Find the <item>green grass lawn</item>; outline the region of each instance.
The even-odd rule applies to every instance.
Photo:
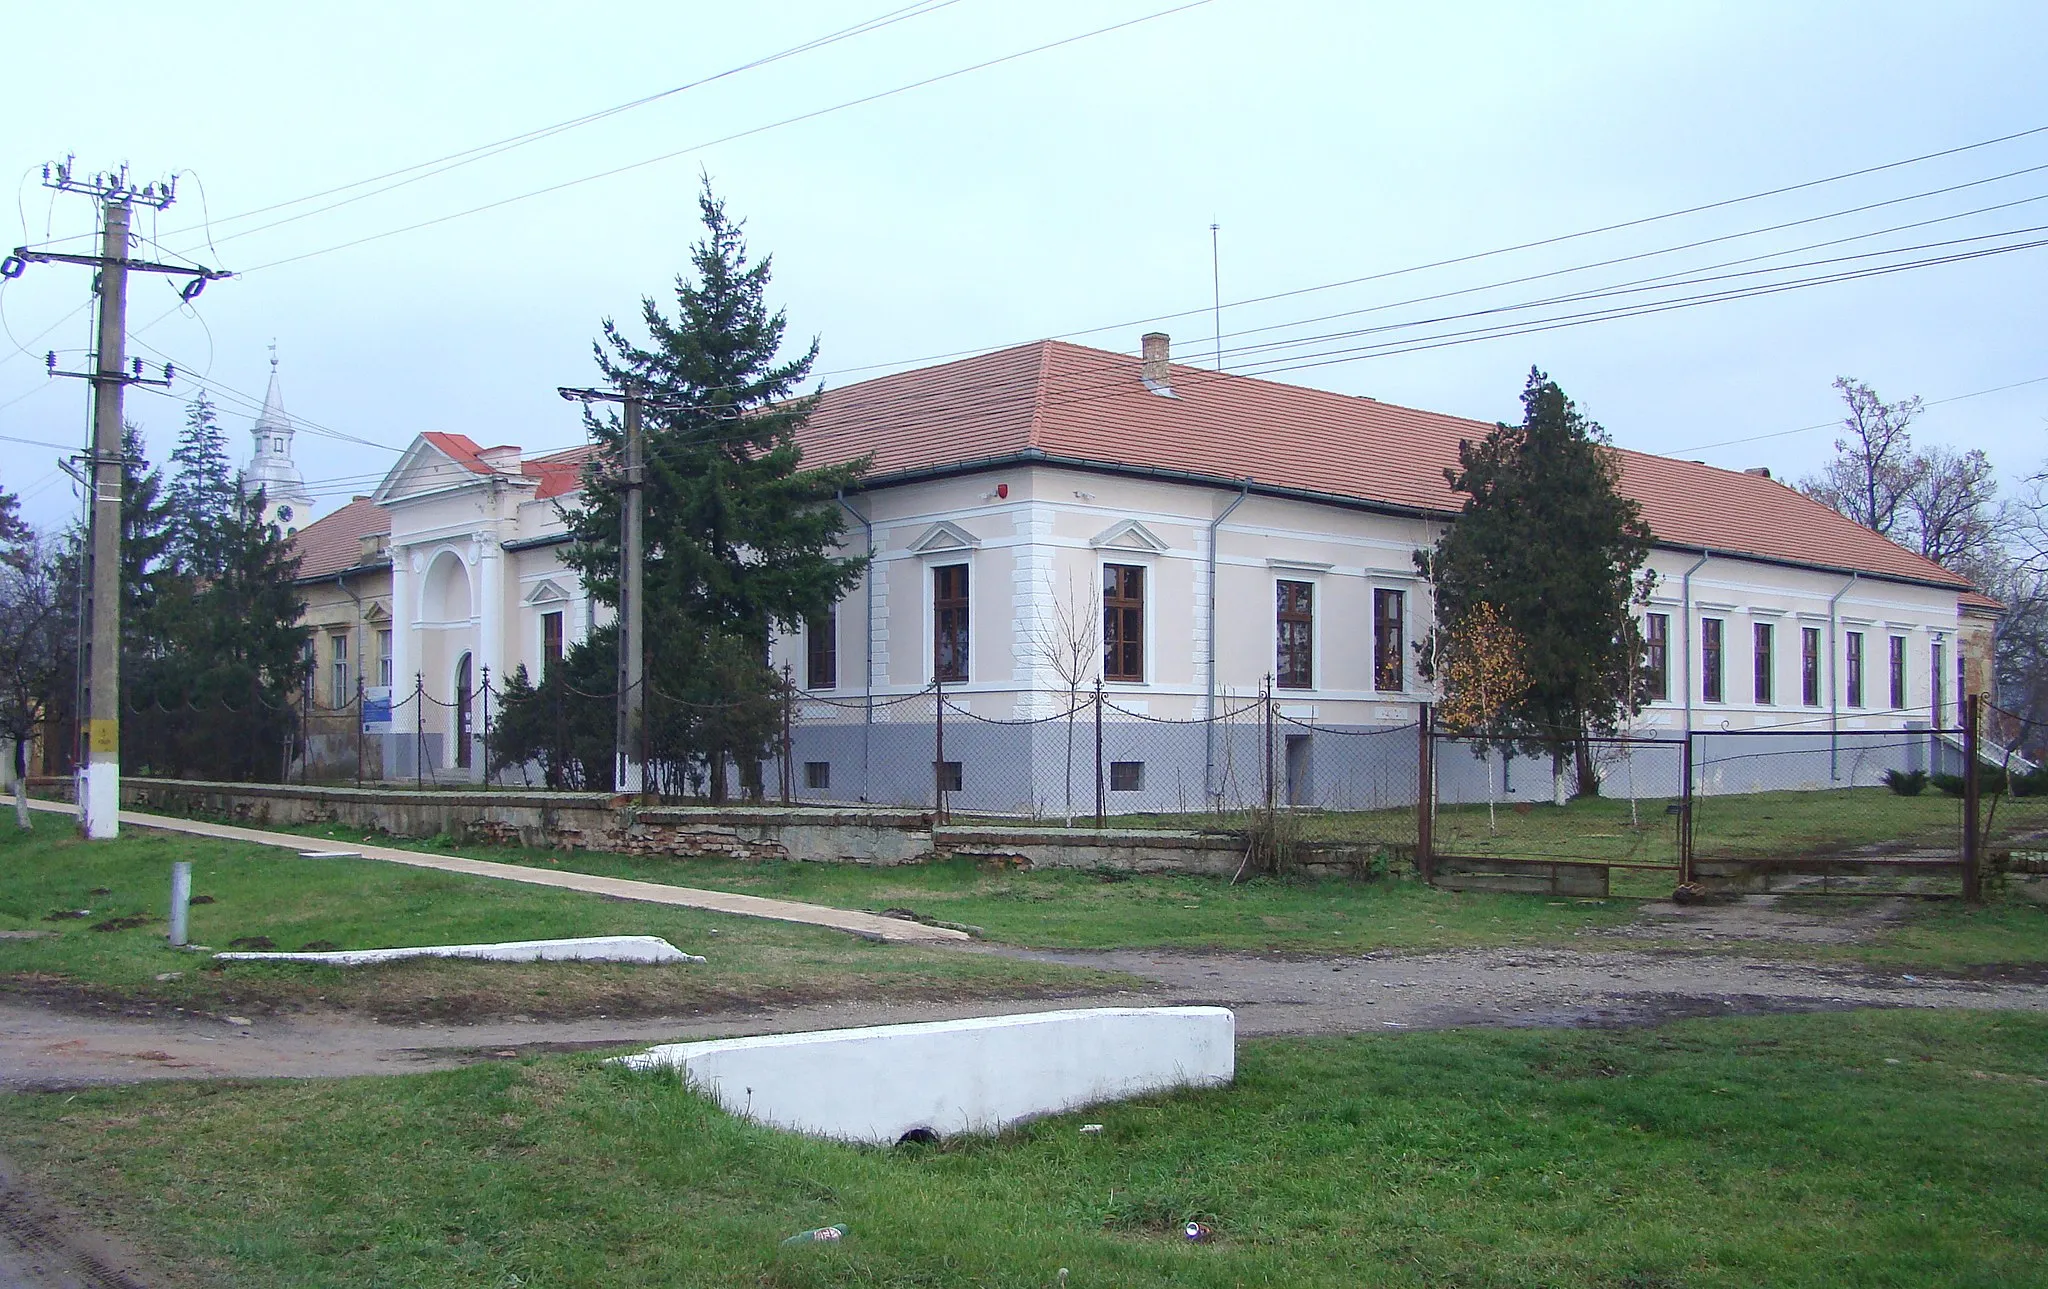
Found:
[[[2039,1286],[2048,1250],[2048,1019],[2018,1014],[1869,1012],[1688,1022],[1636,1031],[1477,1031],[1244,1043],[1234,1087],[1155,1098],[1040,1121],[998,1138],[889,1150],[822,1144],[728,1118],[666,1076],[627,1074],[586,1057],[542,1058],[418,1076],[295,1083],[164,1084],[0,1099],[0,1142],[34,1187],[79,1204],[158,1257],[171,1283],[253,1286],[915,1286],[1038,1289],[1069,1268],[1068,1289],[1159,1286],[1667,1286]],[[843,1245],[778,1248],[784,1235],[839,1221],[852,1229]],[[1214,1242],[1190,1246],[1177,1231],[1191,1217],[1214,1227]]]
[[[1596,900],[1438,890],[1408,879],[1375,881],[1258,878],[1237,884],[1203,876],[1130,876],[1066,870],[1021,871],[960,860],[880,868],[851,864],[745,861],[522,849],[436,838],[396,839],[377,836],[378,843],[472,857],[803,901],[866,911],[906,908],[940,920],[976,926],[993,942],[1052,949],[1170,948],[1329,954],[1537,945],[1586,948],[1657,947],[1657,942],[1611,936],[1640,917],[1639,899]],[[1842,957],[1884,966],[1936,970],[2048,961],[2048,909],[2020,900],[1995,899],[1979,907],[1933,902],[1907,907],[1899,919],[1871,925],[1867,937],[1842,945],[1749,942],[1727,936],[1713,942],[1716,949],[1806,957]],[[1818,916],[1856,918],[1866,910],[1867,901],[1827,895],[1800,901]],[[287,830],[334,841],[366,841],[366,833],[334,824]],[[1669,896],[1671,885],[1644,873],[1634,887],[1641,895]]]
[[[0,930],[54,933],[30,939],[0,937],[0,990],[93,1001],[141,1002],[206,1011],[328,1006],[399,1019],[701,1012],[780,1001],[1030,995],[1132,984],[1126,978],[914,946],[873,944],[837,932],[349,859],[301,859],[288,850],[130,828],[115,842],[83,843],[69,818],[38,814],[32,835],[0,826]],[[386,947],[616,934],[653,934],[710,959],[705,965],[413,962],[363,968],[213,962],[208,955],[172,950],[166,944],[170,867],[178,859],[194,863],[194,894],[212,899],[191,909],[191,938],[219,950],[244,937],[266,937],[277,949]],[[50,920],[53,913],[83,909],[89,917]],[[137,918],[140,924],[102,931],[94,928]]]
[[[1934,792],[1908,798],[1879,787],[1814,791],[1788,791],[1695,798],[1695,852],[1728,857],[1784,857],[1841,852],[1865,847],[1959,844],[1961,802]],[[1439,852],[1486,857],[1575,858],[1613,862],[1676,865],[1678,858],[1675,798],[1577,798],[1563,807],[1533,802],[1439,806],[1434,839]],[[1413,844],[1415,837],[1414,811],[1401,809],[1365,812],[1300,811],[1292,817],[1305,840],[1375,840]],[[1104,821],[1110,827],[1242,829],[1252,822],[1248,812],[1225,815],[1118,815]],[[2011,820],[2030,819],[2048,812],[2025,800],[2004,807]]]

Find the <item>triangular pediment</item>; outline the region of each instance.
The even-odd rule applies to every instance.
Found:
[[[365,608],[363,612],[364,620],[370,622],[385,622],[391,620],[391,615],[388,605],[378,601],[372,601]]]
[[[919,553],[970,550],[980,546],[980,539],[950,521],[940,521],[928,527],[910,546],[911,551]]]
[[[430,436],[422,435],[414,439],[379,485],[372,499],[376,504],[383,506],[494,481],[513,487],[533,486],[537,481],[527,476],[495,472],[458,459],[432,442]]]
[[[524,603],[531,605],[566,602],[571,598],[567,592],[552,579],[539,582],[525,597]]]
[[[1097,548],[1117,549],[1151,553],[1169,550],[1168,544],[1141,522],[1134,520],[1124,520],[1112,525],[1090,539],[1090,545]]]

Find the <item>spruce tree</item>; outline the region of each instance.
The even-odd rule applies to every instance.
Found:
[[[240,503],[238,484],[229,456],[227,440],[209,400],[202,392],[187,407],[186,422],[170,459],[175,468],[167,493],[171,528],[169,556],[183,572],[198,576],[213,576],[225,556],[218,535],[231,524]]]
[[[1555,382],[1533,367],[1522,397],[1525,417],[1520,425],[1499,424],[1480,442],[1460,442],[1458,468],[1444,471],[1450,486],[1466,497],[1460,513],[1431,550],[1416,552],[1417,570],[1434,584],[1436,633],[1446,633],[1482,604],[1495,606],[1521,641],[1528,686],[1510,709],[1500,714],[1500,725],[1526,753],[1550,755],[1561,797],[1564,768],[1575,761],[1578,794],[1595,796],[1600,788],[1587,739],[1619,729],[1640,710],[1648,695],[1640,628],[1632,610],[1646,602],[1655,576],[1644,569],[1653,539],[1636,503],[1619,491],[1619,461],[1603,429],[1583,415]],[[1420,650],[1425,666],[1431,654],[1427,640]]]
[[[642,300],[641,321],[652,343],[638,344],[608,317],[592,348],[607,381],[644,395],[644,591],[649,769],[666,792],[702,787],[715,799],[725,798],[727,763],[738,765],[749,794],[760,792],[760,765],[775,731],[781,682],[766,662],[772,634],[819,615],[859,580],[865,561],[836,555],[845,524],[834,495],[858,482],[863,464],[807,470],[794,436],[817,401],[801,391],[819,350],[815,338],[795,357],[782,357],[787,314],[766,304],[772,260],[750,262],[741,222],[729,217],[707,181],[698,199],[705,235],[690,251],[692,273],[677,276],[673,318],[651,296]],[[577,504],[563,511],[574,541],[566,558],[600,602],[616,605],[620,495],[614,480],[623,455],[623,423],[615,411],[586,417],[598,446]],[[615,638],[605,632],[584,646],[596,650]]]

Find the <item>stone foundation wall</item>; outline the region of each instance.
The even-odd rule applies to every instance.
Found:
[[[167,814],[222,819],[252,825],[334,824],[406,838],[445,836],[482,843],[670,857],[843,862],[885,866],[961,856],[1014,867],[1208,875],[1228,879],[1242,871],[1246,843],[1232,836],[1188,831],[986,827],[934,827],[929,813],[903,810],[765,806],[636,808],[608,794],[510,791],[417,791],[130,778],[122,780],[124,807]],[[1297,846],[1295,863],[1310,875],[1370,878],[1407,859],[1371,844],[1314,843]]]

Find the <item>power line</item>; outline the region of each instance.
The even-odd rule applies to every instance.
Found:
[[[1241,348],[1227,352],[1238,354],[1269,348],[1300,348],[1308,345],[1380,334],[1554,306],[1646,292],[1665,291],[1883,257],[2048,231],[2048,224],[1943,241],[1918,244],[1729,273],[1713,273],[1714,266],[1689,271],[1691,278],[1672,274],[1452,314],[1434,316]],[[1237,374],[1253,375],[1325,364],[1299,361],[1405,345],[1407,341],[1388,341],[1291,356],[1274,355],[1238,365]],[[1076,386],[1069,392],[1077,394],[1123,388],[1124,359],[1095,363],[1092,370],[1082,369],[1080,376],[1103,375],[1103,381]],[[1945,258],[1903,266],[1916,267],[1952,261]],[[1992,250],[2027,249],[2039,242]],[[1820,284],[1821,278],[1801,280],[1810,284]],[[1517,328],[1524,324],[1499,324],[1506,328]],[[1516,330],[1505,330],[1502,334],[1523,334]],[[1630,312],[1616,316],[1638,316]],[[1472,333],[1454,332],[1445,334],[1460,335]]]
[[[709,84],[949,7],[960,0],[923,0],[677,86],[547,126],[309,195],[174,231],[171,237],[205,228],[210,234],[214,224],[228,224],[392,180],[397,181],[309,210],[220,237],[219,241],[235,240],[330,211],[571,131],[666,99]]]
[[[456,212],[260,264],[242,272],[243,276],[415,231],[665,162],[674,158],[874,102],[1207,5],[1213,0],[1189,0],[1179,5],[991,59],[696,144],[636,162],[538,188]]]
[[[1763,441],[1826,429],[1841,429],[1844,422],[1837,420],[1701,445],[1672,449],[1669,455],[1679,455]],[[1983,389],[1923,402],[1922,407],[1938,406],[2041,383],[2048,382],[2048,375],[2044,375]]]
[[[1338,280],[1223,303],[1225,310],[1424,272],[1621,231],[1881,173],[2048,133],[2048,124],[1961,145],[1787,185],[1547,237]],[[892,367],[908,367],[982,353],[1041,338],[1034,335],[1023,340],[922,356],[826,370],[820,376],[843,375]],[[1213,305],[1202,306],[1057,333],[1050,338],[1068,339],[1208,313]]]

